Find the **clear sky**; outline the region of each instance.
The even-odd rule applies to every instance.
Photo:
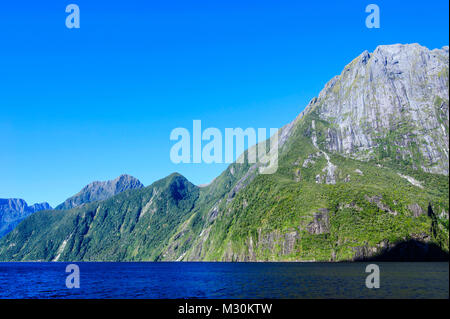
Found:
[[[135,1],[58,0],[54,1],[3,1],[0,6],[0,198],[23,198],[29,203],[48,201],[53,207],[80,190],[86,184],[92,181],[112,179],[123,173],[131,174],[147,185],[177,170],[195,184],[208,183],[225,168],[227,164],[173,164],[168,154],[174,142],[169,140],[170,131],[177,127],[192,128],[193,119],[201,119],[203,127],[249,127],[260,128],[281,127],[295,118],[331,77],[340,73],[344,66],[366,49],[372,52],[379,44],[418,43],[433,49],[448,45],[449,31],[448,0],[413,1],[377,0],[362,1],[263,1],[230,0],[224,1]],[[81,29],[67,29],[65,7],[71,3],[78,4],[81,12]],[[381,11],[381,29],[367,29],[365,7],[371,3],[377,4]]]

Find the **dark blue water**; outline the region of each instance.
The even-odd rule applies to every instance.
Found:
[[[380,268],[380,289],[368,289],[365,285],[366,274],[365,269],[367,263],[342,263],[338,264],[320,263],[174,263],[76,263],[80,269],[80,288],[67,289],[65,282],[68,275],[65,271],[67,263],[0,263],[0,298],[171,298],[342,298],[449,298],[449,263],[377,263]]]

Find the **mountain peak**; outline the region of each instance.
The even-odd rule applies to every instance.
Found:
[[[409,50],[417,48],[429,50],[427,48],[423,46],[418,43],[405,43],[407,44],[400,43],[396,43],[394,44],[390,44],[378,45],[374,51],[374,52],[379,51],[393,51],[402,50],[404,49]]]
[[[336,76],[327,83],[317,99],[309,105],[306,113],[316,109],[319,119],[331,124],[326,133],[326,142],[323,146],[327,151],[334,152],[360,160],[381,159],[386,162],[404,162],[414,169],[432,173],[448,175],[449,170],[447,149],[448,149],[448,89],[449,51],[444,48],[431,50],[416,43],[406,44],[380,45],[371,53],[365,51],[345,67],[340,75]],[[393,142],[393,132],[402,132],[409,132],[398,135]]]
[[[63,203],[57,206],[56,209],[68,209],[79,206],[83,204],[95,201],[104,200],[122,192],[131,189],[139,189],[145,186],[136,178],[130,175],[123,174],[112,180],[106,181],[95,181],[83,187],[81,191],[75,195],[69,198]]]

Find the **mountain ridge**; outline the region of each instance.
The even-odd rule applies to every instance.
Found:
[[[29,207],[25,200],[17,198],[10,198],[8,199],[0,199],[0,238],[8,233],[18,224],[24,219],[31,214],[41,210],[49,210],[53,208],[46,202],[40,203],[36,203],[30,206]]]
[[[136,178],[130,175],[123,174],[112,180],[104,181],[94,181],[85,186],[76,194],[70,197],[54,209],[70,209],[93,201],[104,200],[108,198],[130,189],[139,189],[145,186]]]

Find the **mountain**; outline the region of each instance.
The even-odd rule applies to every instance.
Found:
[[[24,219],[31,214],[41,210],[52,210],[51,206],[47,203],[39,203],[28,206],[26,202],[22,199],[0,199],[0,238],[7,234],[9,232],[18,224]]]
[[[382,162],[396,163],[429,172],[449,175],[448,148],[449,143],[448,128],[449,111],[448,104],[448,64],[449,54],[448,47],[438,50],[430,50],[417,44],[380,46],[372,53],[366,51],[345,67],[341,74],[329,81],[317,99],[312,100],[309,109],[317,115],[317,122],[322,121],[327,123],[321,145],[326,151],[361,160],[378,159]]]
[[[127,190],[134,189],[140,189],[145,186],[137,179],[129,175],[124,174],[120,176],[113,180],[107,181],[96,181],[89,184],[83,188],[80,192],[73,196],[69,198],[61,204],[56,207],[56,209],[68,209],[76,207],[89,202],[98,201],[104,200],[122,192]]]
[[[379,46],[373,53],[364,52],[344,68],[341,74],[327,83],[324,88],[293,121],[279,130],[278,148],[279,152],[278,169],[274,174],[259,174],[260,163],[233,163],[207,186],[196,187],[179,174],[174,174],[145,188],[122,193],[103,201],[94,202],[65,211],[44,211],[33,214],[0,241],[0,261],[34,260],[76,261],[80,260],[125,261],[137,260],[230,261],[332,261],[384,259],[397,260],[419,259],[424,260],[448,258],[449,242],[448,214],[449,210],[448,157],[449,113],[449,48],[429,50],[416,44],[404,45]],[[258,150],[255,145],[242,155],[245,159]]]
[[[91,202],[104,200],[127,190],[144,188],[144,186],[139,180],[129,175],[124,174],[113,180],[101,182],[96,181],[87,185],[77,194],[69,198],[63,203],[54,208],[59,210],[64,209],[68,209],[82,205]],[[53,208],[47,203],[37,203],[30,206],[22,199],[0,199],[0,238],[13,229],[21,221],[33,213],[42,210],[50,210]]]
[[[123,192],[105,201],[89,203],[69,210],[56,210],[39,212],[30,216],[24,224],[13,230],[11,234],[15,242],[21,242],[23,246],[13,245],[6,249],[14,260],[112,260],[152,260],[158,258],[158,252],[166,243],[164,239],[170,238],[175,232],[177,226],[187,219],[199,194],[198,187],[192,184],[179,174],[173,174],[147,187],[129,192]]]

